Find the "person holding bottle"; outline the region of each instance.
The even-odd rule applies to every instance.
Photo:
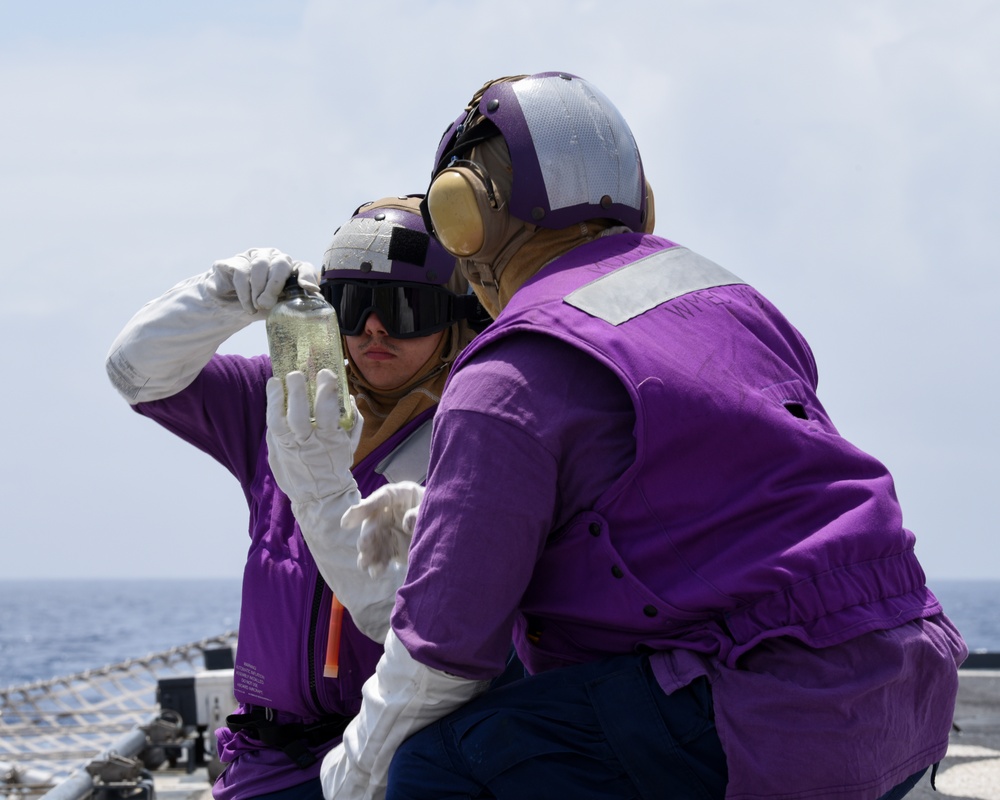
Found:
[[[598,88],[570,73],[544,73],[492,80],[479,90],[440,140],[424,210],[432,234],[455,257],[494,321],[457,359],[436,414],[426,490],[406,513],[416,518],[405,581],[399,591],[377,673],[365,684],[362,709],[324,761],[322,777],[327,800],[358,798],[755,798],[899,799],[946,753],[965,644],[929,590],[886,467],[839,434],[817,395],[817,369],[809,346],[787,318],[745,280],[682,245],[652,234],[655,214],[638,147],[624,118]],[[489,681],[502,670],[510,637],[529,675],[515,683],[488,691]],[[321,463],[305,443],[275,450],[275,461]],[[339,517],[302,514],[312,537]]]
[[[454,360],[475,335],[474,322],[482,316],[453,257],[427,236],[419,211],[419,196],[389,197],[362,206],[336,233],[326,253],[321,281],[313,266],[273,249],[259,248],[214,263],[208,271],[183,281],[139,310],[114,341],[105,364],[112,383],[133,409],[215,458],[240,481],[249,506],[249,549],[245,569],[234,682],[239,707],[217,735],[223,771],[212,790],[218,800],[272,797],[320,798],[318,775],[322,760],[360,706],[362,684],[373,672],[380,655],[395,592],[405,572],[390,568],[369,571],[358,567],[357,530],[347,531],[349,560],[338,565],[318,541],[325,571],[348,571],[343,598],[333,595],[299,529],[288,497],[279,489],[268,463],[265,396],[272,369],[268,355],[248,357],[215,353],[220,343],[248,325],[265,319],[291,275],[307,292],[321,291],[336,302],[350,369],[351,409],[360,412],[351,432],[344,468],[351,477],[352,504],[388,481],[422,482],[426,474],[431,419]],[[339,403],[333,372],[320,372],[320,401]],[[305,398],[304,376],[294,372],[289,380],[289,399]],[[333,425],[338,428],[339,412],[332,411]]]

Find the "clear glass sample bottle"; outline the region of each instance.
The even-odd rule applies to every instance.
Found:
[[[298,283],[297,275],[293,274],[286,283],[277,303],[267,315],[266,328],[270,355],[274,376],[284,381],[288,372],[299,371],[305,373],[309,400],[310,418],[315,421],[314,410],[317,372],[324,368],[332,370],[337,377],[340,402],[340,426],[350,431],[355,423],[353,408],[348,399],[349,388],[336,310],[321,296],[307,293]]]

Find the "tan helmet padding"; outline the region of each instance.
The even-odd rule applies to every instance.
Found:
[[[652,234],[655,226],[655,204],[653,191],[648,179],[645,181],[646,199],[646,216],[642,232],[648,234]]]

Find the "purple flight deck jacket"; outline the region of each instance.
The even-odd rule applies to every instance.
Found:
[[[338,677],[324,677],[331,612],[332,594],[322,578],[294,519],[288,497],[278,488],[268,464],[266,441],[266,382],[272,373],[268,356],[216,355],[188,388],[166,399],[138,404],[133,408],[215,458],[239,480],[248,504],[250,544],[244,572],[239,636],[234,671],[234,693],[243,714],[252,706],[272,709],[277,723],[312,723],[329,714],[355,715],[360,708],[362,684],[373,674],[383,648],[360,633],[344,610],[340,636]],[[277,791],[318,777],[323,755],[339,742],[339,737],[312,749],[317,762],[301,770],[283,752],[225,728],[218,730],[220,757],[229,765],[212,790],[218,800],[237,800]],[[400,444],[429,425],[433,409],[404,427],[352,471],[363,497],[387,482],[385,467]],[[426,449],[420,470],[393,477],[421,480],[426,470]]]

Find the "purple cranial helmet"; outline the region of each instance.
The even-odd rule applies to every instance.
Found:
[[[444,285],[449,282],[455,269],[455,259],[427,234],[420,212],[420,194],[397,197],[389,197],[361,205],[348,221],[338,228],[325,254],[323,269],[323,281],[348,279],[404,282]]]
[[[507,202],[510,215],[539,227],[557,229],[594,218],[612,219],[635,231],[642,230],[646,221],[646,186],[640,155],[629,125],[605,95],[586,80],[566,73],[550,72],[516,78],[504,78],[485,86],[462,115],[445,132],[436,155],[432,178],[450,165],[467,158],[472,147],[498,132],[508,147],[514,182]]]

